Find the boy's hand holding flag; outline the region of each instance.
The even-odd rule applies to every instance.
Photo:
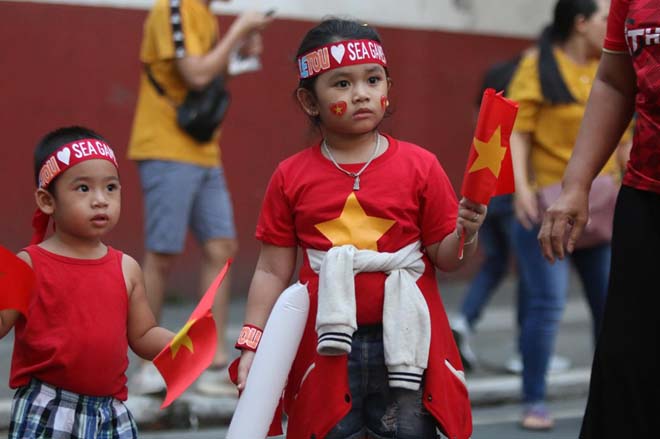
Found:
[[[489,88],[484,91],[475,132],[468,159],[460,195],[480,204],[488,204],[492,196],[511,193],[515,191],[510,145],[510,138],[518,109],[518,104],[514,101],[505,98],[502,92],[496,93],[494,89]],[[459,250],[459,259],[463,256],[464,234],[462,234]]]
[[[223,280],[231,263],[230,259],[207,290],[185,325],[175,336],[173,340],[154,358],[153,362],[167,384],[167,393],[160,409],[167,407],[187,389],[212,362],[216,350],[217,336],[215,324],[211,311],[217,289]]]

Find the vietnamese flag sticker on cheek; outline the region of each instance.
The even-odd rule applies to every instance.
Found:
[[[330,105],[330,110],[335,116],[340,117],[344,115],[347,109],[347,103],[344,101],[337,101],[339,102],[335,102]]]
[[[386,109],[389,105],[389,101],[387,96],[382,96],[380,100],[381,106],[382,109]]]

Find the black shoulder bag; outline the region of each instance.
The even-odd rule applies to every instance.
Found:
[[[181,104],[176,106],[173,101],[169,98],[176,110],[176,120],[179,127],[199,143],[204,143],[209,141],[223,120],[229,106],[231,99],[229,91],[224,87],[224,77],[220,74],[208,85],[200,91],[190,90]],[[149,65],[145,64],[144,67],[149,80],[160,96],[168,97],[163,87],[157,82],[152,73]]]

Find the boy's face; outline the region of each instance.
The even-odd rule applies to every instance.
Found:
[[[117,168],[107,160],[97,159],[91,159],[78,164],[68,169],[58,177],[54,190],[54,194],[52,218],[56,224],[58,233],[66,234],[74,238],[86,240],[91,239],[98,239],[112,229],[119,221],[121,202],[120,185]]]

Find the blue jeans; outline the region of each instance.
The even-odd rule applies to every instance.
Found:
[[[367,432],[374,439],[437,439],[435,420],[422,404],[422,387],[417,391],[389,387],[387,370],[384,363],[384,355],[382,335],[382,327],[378,326],[358,327],[353,337],[351,353],[348,358],[348,370],[349,384],[352,400],[352,409],[324,438],[329,439],[362,439]]]
[[[483,309],[506,274],[508,269],[510,256],[512,248],[511,237],[513,223],[515,219],[513,211],[511,194],[491,198],[486,218],[479,232],[479,243],[486,257],[480,267],[479,271],[471,283],[461,305],[461,313],[465,318],[470,328],[474,328],[481,315]],[[520,313],[523,307],[518,302],[518,324],[520,325],[522,318]],[[524,296],[518,290],[518,300]],[[520,281],[517,288],[520,290]]]
[[[527,230],[516,221],[513,228],[514,243],[522,286],[521,290],[525,296],[522,300],[524,308],[519,343],[523,364],[523,398],[526,403],[533,403],[543,401],[546,393],[545,378],[549,361],[554,349],[555,340],[566,301],[570,268],[569,261],[574,265],[580,278],[592,314],[594,338],[598,333],[601,325],[607,291],[610,264],[611,248],[609,243],[589,248],[576,250],[569,258],[551,264],[543,258],[537,239],[539,227]]]

